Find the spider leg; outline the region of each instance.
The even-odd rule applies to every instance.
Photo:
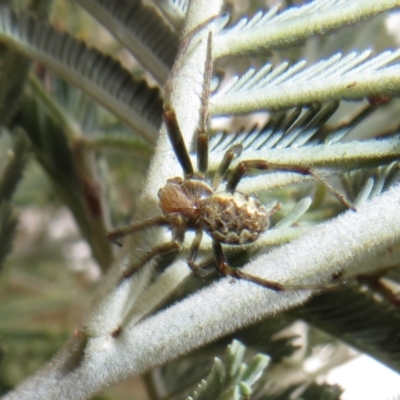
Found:
[[[213,66],[212,59],[212,34],[210,31],[208,35],[206,61],[205,70],[205,74],[201,99],[200,120],[198,129],[196,130],[197,144],[197,165],[199,173],[205,176],[208,170],[208,156],[209,138],[208,131],[210,122],[210,118],[208,110],[208,106],[212,73]]]
[[[187,259],[187,263],[192,271],[197,275],[204,278],[213,273],[213,271],[207,270],[205,268],[205,264],[201,264],[196,262],[197,255],[199,250],[202,239],[203,234],[202,230],[197,230],[195,237],[190,247],[189,254]]]
[[[180,50],[177,56],[177,61],[175,62],[167,82],[166,83],[164,89],[164,100],[163,115],[167,133],[174,152],[183,170],[183,172],[186,178],[191,178],[194,173],[193,166],[179,126],[176,114],[171,101],[171,97],[173,89],[173,84],[177,71],[181,65],[183,55],[190,43],[190,37],[183,39]]]
[[[205,29],[209,29],[210,24],[218,17],[215,16],[206,21],[185,35],[182,41],[181,47],[175,63],[165,87],[164,118],[166,125],[168,135],[177,158],[183,169],[184,174],[186,178],[192,177],[194,173],[192,164],[185,144],[183,138],[171,100],[171,95],[173,87],[173,82],[177,72],[183,61],[183,56],[192,41],[199,33]],[[198,170],[201,175],[206,175],[208,168],[208,145],[209,141],[208,132],[208,128],[210,119],[208,111],[208,101],[209,97],[213,63],[212,62],[212,32],[210,31],[208,35],[206,60],[205,65],[203,88],[201,96],[201,105],[199,126],[196,131],[197,143],[197,160]]]
[[[217,269],[221,274],[226,276],[230,276],[234,278],[243,280],[254,283],[262,287],[277,291],[304,290],[315,290],[328,289],[336,286],[341,282],[317,285],[288,285],[264,279],[253,275],[246,272],[239,268],[230,267],[224,254],[221,243],[214,240],[213,243],[213,249],[217,265]]]
[[[182,167],[185,177],[188,178],[192,177],[194,172],[192,164],[178,123],[176,114],[174,109],[173,109],[169,99],[170,93],[167,94],[168,88],[166,85],[165,92],[165,101],[163,113],[167,131],[172,147],[177,158]]]
[[[308,167],[300,166],[295,166],[280,164],[272,164],[262,160],[250,160],[246,161],[242,161],[237,165],[229,179],[226,186],[226,190],[231,192],[235,191],[238,184],[248,169],[283,171],[298,173],[304,175],[308,175],[324,186],[324,187],[348,208],[357,211],[356,209],[346,197],[335,189],[314,171]]]
[[[165,216],[156,216],[143,221],[131,224],[127,226],[115,229],[106,233],[106,238],[119,246],[123,245],[117,240],[121,238],[131,234],[142,229],[154,226],[165,226],[170,224]]]
[[[191,178],[194,173],[192,163],[180,129],[175,111],[172,105],[171,98],[173,87],[173,82],[177,71],[181,65],[183,56],[193,38],[210,24],[215,18],[215,16],[185,36],[182,41],[182,45],[173,68],[164,89],[165,99],[163,113],[168,135],[175,154],[182,167],[184,174],[186,178]],[[199,172],[205,174],[208,168],[208,134],[207,130],[209,122],[208,105],[209,90],[212,73],[212,62],[211,45],[212,35],[210,31],[208,37],[207,52],[205,70],[205,78],[201,100],[201,105],[200,126],[197,131],[198,165]]]
[[[142,258],[138,264],[133,265],[126,270],[123,274],[120,281],[122,281],[129,278],[155,257],[165,255],[175,251],[177,252],[181,249],[182,241],[174,239],[169,242],[154,246],[146,255],[146,256]]]
[[[224,178],[232,162],[234,157],[238,157],[241,153],[244,147],[240,144],[236,144],[231,147],[226,151],[222,160],[215,174],[211,185],[213,190],[216,191]]]
[[[145,256],[140,260],[138,264],[134,264],[125,270],[119,282],[121,282],[129,278],[139,270],[150,261],[156,257],[166,255],[173,252],[179,252],[181,249],[183,241],[184,243],[185,231],[185,223],[182,217],[177,217],[174,223],[173,236],[171,241],[154,246],[151,250],[149,250]]]

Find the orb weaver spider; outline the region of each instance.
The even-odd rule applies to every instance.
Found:
[[[228,178],[224,191],[217,191],[228,172],[234,158],[240,155],[243,147],[239,144],[233,145],[226,152],[211,183],[206,182],[208,167],[208,128],[209,124],[208,103],[212,71],[211,32],[208,37],[205,78],[201,100],[200,123],[196,131],[197,147],[196,152],[198,173],[195,172],[181,132],[175,111],[171,104],[171,89],[168,82],[165,89],[165,101],[163,113],[168,135],[175,155],[183,170],[184,178],[176,177],[167,180],[167,184],[158,191],[159,206],[163,214],[107,233],[107,238],[120,246],[118,239],[137,231],[156,226],[167,226],[172,234],[172,239],[168,242],[154,246],[137,264],[130,267],[123,274],[121,281],[127,279],[151,260],[170,253],[177,253],[181,250],[187,231],[195,231],[195,237],[190,247],[187,262],[192,271],[201,276],[205,276],[204,269],[196,260],[204,232],[210,236],[217,270],[223,275],[252,282],[277,291],[281,290],[306,289],[311,287],[303,285],[284,285],[249,274],[238,268],[231,267],[228,263],[223,250],[223,244],[240,245],[255,242],[258,238],[269,226],[269,218],[280,206],[267,210],[256,197],[243,194],[236,190],[240,181],[249,169],[288,171],[310,176],[322,184],[348,208],[355,210],[350,202],[308,167],[271,164],[264,160],[256,160],[240,161],[233,170]],[[175,75],[173,69],[171,76]]]

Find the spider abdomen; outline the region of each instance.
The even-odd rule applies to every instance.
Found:
[[[258,200],[253,197],[245,195],[239,192],[223,192],[219,193],[215,193],[211,196],[202,200],[200,204],[201,210],[201,219],[205,229],[212,238],[222,243],[229,244],[244,244],[254,242],[262,232],[266,230],[269,224],[268,212],[265,208]]]

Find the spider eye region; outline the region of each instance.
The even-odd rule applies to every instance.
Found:
[[[201,201],[201,217],[204,228],[212,238],[222,243],[234,245],[244,244],[254,242],[258,237],[262,233],[269,227],[269,214],[265,207],[255,198],[251,196],[247,196],[239,192],[223,192],[213,194],[213,195]]]

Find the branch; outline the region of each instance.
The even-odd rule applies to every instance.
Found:
[[[6,400],[18,399],[83,398],[82,391],[87,395],[130,376],[142,373],[157,365],[164,363],[257,320],[295,306],[311,297],[311,291],[296,291],[276,292],[262,288],[254,284],[225,278],[164,311],[134,326],[127,326],[116,339],[108,335],[89,338],[85,351],[85,356],[76,369],[63,377],[45,396],[39,389],[46,383],[50,384],[46,370],[20,387],[18,391],[5,397]],[[360,266],[380,256],[390,257],[391,249],[400,245],[400,185],[360,207],[358,212],[348,212],[332,221],[322,224],[301,238],[266,255],[262,255],[249,264],[246,271],[286,284],[315,284],[330,283],[333,274],[341,272],[351,275],[359,271]],[[60,369],[61,357],[54,361],[53,370]]]
[[[160,123],[160,113],[162,105],[159,91],[156,87],[151,88],[144,79],[134,79],[130,72],[123,68],[119,62],[90,47],[66,33],[59,32],[50,25],[36,18],[32,14],[26,13],[17,14],[8,6],[0,3],[0,43],[4,43],[49,68],[60,77],[80,88],[131,127],[144,139],[150,143],[154,143],[157,136]]]

